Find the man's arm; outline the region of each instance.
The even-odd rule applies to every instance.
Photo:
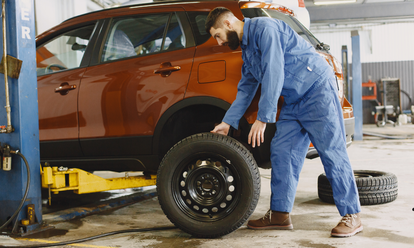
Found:
[[[284,53],[283,34],[273,28],[269,28],[265,27],[256,41],[258,42],[258,46],[261,52],[261,63],[262,67],[261,69],[263,77],[261,82],[262,86],[261,95],[259,102],[259,108],[257,118],[250,131],[248,138],[248,142],[254,148],[256,144],[259,146],[264,142],[264,134],[266,127],[266,123],[272,123],[276,122],[277,108],[277,104],[283,87],[284,79]]]
[[[285,62],[284,60],[285,46],[284,41],[286,37],[284,33],[282,33],[274,28],[266,27],[263,30],[257,41],[261,52],[262,78],[262,87],[257,120],[268,123],[272,123],[276,122],[277,106],[278,100],[281,94],[284,82],[284,66]]]
[[[246,67],[243,62],[242,73],[242,77],[238,85],[238,90],[237,95],[235,100],[224,116],[223,121],[236,129],[238,129],[240,119],[241,119],[247,109],[250,105],[255,95],[259,85],[257,81]]]

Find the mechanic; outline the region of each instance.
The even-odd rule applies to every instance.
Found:
[[[355,180],[346,149],[346,138],[341,105],[339,101],[335,77],[332,69],[322,56],[317,53],[313,47],[285,23],[279,20],[265,17],[240,20],[227,8],[219,7],[211,11],[206,20],[206,29],[218,43],[234,50],[241,46],[243,60],[242,77],[239,82],[237,96],[220,124],[216,126],[212,132],[227,135],[231,126],[237,129],[239,122],[255,95],[260,84],[261,92],[257,117],[249,133],[248,142],[253,148],[264,142],[265,123],[274,123],[276,119],[278,98],[283,95],[284,101],[279,118],[276,124],[277,130],[271,144],[271,197],[270,210],[259,220],[250,220],[247,225],[250,229],[294,229],[290,217],[294,202],[299,176],[311,141],[319,153],[325,172],[333,190],[334,201],[343,219],[332,229],[331,236],[350,237],[363,230],[359,214],[361,209]]]

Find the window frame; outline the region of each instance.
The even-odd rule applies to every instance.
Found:
[[[209,33],[207,39],[205,39],[198,41],[196,37],[197,37],[196,33],[196,29],[199,30],[200,30],[196,23],[191,21],[192,19],[191,17],[190,19],[190,14],[197,13],[205,13],[207,17],[209,13],[208,11],[186,11],[186,15],[187,21],[189,24],[191,28],[192,36],[194,37],[194,41],[196,46],[199,46],[207,42],[211,37],[211,36]]]
[[[184,10],[171,10],[161,11],[137,13],[119,16],[108,18],[103,21],[102,28],[98,39],[96,48],[94,50],[91,61],[90,66],[94,65],[103,64],[135,58],[139,58],[158,54],[163,53],[175,51],[180,50],[162,50],[165,41],[167,33],[173,14],[176,14],[177,18],[182,30],[184,36],[186,40],[186,45],[183,49],[194,47],[195,43],[193,35]],[[125,19],[133,17],[138,17],[144,15],[148,15],[155,14],[153,15],[167,13],[169,14],[167,23],[163,32],[161,50],[159,51],[143,55],[139,55],[133,56],[112,60],[103,61],[102,55],[103,55],[105,44],[107,40],[109,33],[111,32],[112,24],[116,19],[119,20],[120,18]]]

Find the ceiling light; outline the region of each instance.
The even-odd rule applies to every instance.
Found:
[[[357,1],[355,0],[313,0],[314,4],[317,5],[330,5],[339,4],[354,3]]]

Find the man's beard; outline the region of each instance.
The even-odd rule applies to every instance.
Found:
[[[240,41],[238,35],[236,31],[228,31],[227,34],[227,45],[228,45],[230,49],[235,50],[239,47],[240,43]]]

